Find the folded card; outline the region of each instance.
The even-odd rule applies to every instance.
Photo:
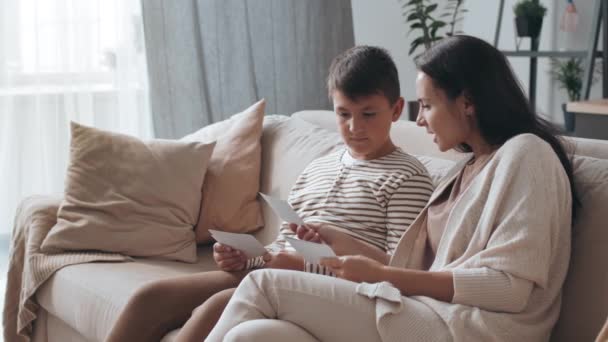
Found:
[[[302,219],[289,204],[287,201],[275,198],[267,195],[260,192],[261,197],[265,200],[277,215],[283,220],[289,223],[294,223],[299,225],[303,225],[305,223]]]
[[[311,263],[318,264],[321,258],[328,257],[335,257],[336,255],[332,249],[328,245],[320,243],[311,242],[297,239],[289,237],[284,237],[290,244],[299,254],[303,256],[305,260]]]
[[[209,229],[210,234],[214,239],[222,244],[226,245],[244,252],[247,257],[251,258],[263,255],[267,252],[263,245],[256,239],[252,235],[241,233],[232,233]]]

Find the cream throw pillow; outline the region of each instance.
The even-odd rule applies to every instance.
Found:
[[[242,233],[252,232],[264,226],[260,204],[257,199],[260,183],[261,149],[261,138],[265,107],[265,101],[261,100],[242,112],[234,115],[229,119],[211,125],[181,139],[189,141],[217,141],[207,172],[203,188],[200,215],[198,222],[195,229],[197,243],[204,243],[212,241],[208,229],[215,229],[229,232]]]
[[[340,135],[335,131],[329,131],[323,128],[303,120],[295,118],[267,116],[265,120],[262,141],[262,163],[261,188],[263,192],[282,199],[287,199],[293,185],[303,170],[314,160],[340,149],[344,148]],[[265,228],[256,234],[256,238],[265,244],[274,241],[278,233],[281,221],[274,213],[269,206],[264,203],[263,208],[265,223]],[[335,114],[329,112],[330,119],[335,119]]]
[[[568,274],[562,289],[561,308],[560,317],[554,329],[551,337],[552,341],[593,341],[608,316],[608,268],[605,263],[608,259],[608,231],[606,223],[608,219],[608,212],[605,207],[608,202],[608,160],[599,159],[575,155],[572,159],[575,188],[581,203],[572,230],[571,256]]]
[[[64,198],[58,212],[58,220],[42,244],[42,252],[53,253],[74,250],[94,250],[121,253],[132,256],[142,256],[191,262],[196,262],[196,247],[193,227],[197,221],[200,209],[201,189],[214,144],[165,140],[153,140],[145,142],[133,137],[104,131],[72,123],[71,128],[72,133],[70,161],[67,172]]]

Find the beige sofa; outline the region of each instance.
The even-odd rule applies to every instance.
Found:
[[[33,340],[37,342],[100,341],[104,339],[132,293],[148,282],[163,278],[215,269],[209,246],[201,246],[198,251],[198,262],[194,264],[144,259],[121,263],[92,263],[68,266],[55,273],[37,292],[36,298],[41,308],[34,327]],[[577,155],[574,160],[576,181],[583,206],[574,229],[573,252],[571,266],[565,286],[561,318],[554,330],[552,341],[591,341],[596,336],[608,313],[608,194],[608,142],[601,141],[574,139]],[[296,177],[311,160],[341,146],[336,132],[333,113],[325,111],[302,111],[289,116],[266,116],[262,140],[263,156],[261,187],[263,192],[285,198]],[[443,175],[456,159],[463,157],[456,152],[440,153],[424,130],[407,121],[400,121],[395,124],[391,133],[396,143],[407,151],[420,157],[436,181]],[[268,208],[264,207],[265,228],[254,235],[261,241],[268,244],[275,236],[279,222]],[[173,341],[176,331],[166,335],[162,341]]]

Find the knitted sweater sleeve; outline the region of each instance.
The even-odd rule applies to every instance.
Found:
[[[498,161],[494,166],[493,177],[489,191],[477,229],[485,229],[490,235],[485,248],[469,258],[465,266],[453,269],[454,294],[453,303],[469,305],[489,310],[507,312],[524,311],[534,287],[547,288],[550,270],[555,258],[558,237],[571,234],[563,228],[572,226],[562,224],[571,220],[571,192],[568,178],[558,158],[549,145],[535,136],[524,135],[524,137],[507,142],[497,153]]]

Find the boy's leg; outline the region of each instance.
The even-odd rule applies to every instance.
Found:
[[[191,316],[181,329],[175,340],[177,342],[197,341],[198,342],[203,341],[216,324],[229,301],[236,288],[232,288],[230,289],[224,290],[212,296],[201,305],[194,310]]]
[[[236,272],[210,271],[156,281],[146,285],[136,291],[132,296],[115,323],[106,340],[108,342],[137,341],[158,341],[168,332],[181,326],[190,316],[194,309],[214,294],[223,290],[236,287],[248,271]]]

